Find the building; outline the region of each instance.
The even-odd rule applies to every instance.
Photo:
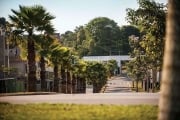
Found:
[[[92,61],[105,62],[109,60],[116,60],[116,61],[118,65],[118,69],[119,67],[118,72],[119,73],[121,73],[122,69],[121,71],[122,65],[122,61],[128,61],[132,59],[132,57],[131,59],[129,55],[113,55],[111,56],[85,56],[82,58],[86,61]]]
[[[0,57],[1,55],[0,60],[0,67],[4,67],[5,63],[5,29],[4,31],[2,24],[0,27]]]
[[[25,84],[28,73],[28,65],[26,60],[22,60],[20,56],[21,52],[20,48],[18,46],[12,47],[14,48],[9,47],[5,34],[5,28],[1,23],[0,30],[0,88],[4,88],[1,90],[0,91],[3,92],[6,85],[6,89],[7,88],[12,88],[14,87],[10,85],[12,82],[12,84],[17,83],[15,79],[23,78],[23,84]],[[53,83],[53,69],[51,68],[46,68],[46,75],[47,89],[48,91],[52,91],[52,89],[51,87]],[[38,60],[36,64],[37,70],[36,68],[37,72],[37,90],[41,90],[40,85],[41,87],[40,74],[40,68]],[[59,33],[55,33],[54,36],[60,43],[60,35]],[[4,71],[4,68],[9,69],[11,68],[14,71]],[[16,90],[14,89],[12,90],[10,89],[7,91],[5,92]],[[18,80],[18,82],[22,84],[22,82],[19,82]],[[9,85],[11,86],[7,87],[7,85]],[[16,91],[17,93],[17,88]],[[23,89],[25,89],[24,87]]]
[[[13,92],[21,92],[25,90],[25,85],[24,87],[25,79],[20,79],[25,75],[26,71],[26,67],[25,69],[26,63],[26,62],[21,60],[20,57],[20,49],[17,47],[13,47],[15,48],[10,49],[8,43],[6,39],[5,28],[1,23],[0,26],[0,93]]]

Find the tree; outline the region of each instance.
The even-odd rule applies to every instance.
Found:
[[[75,48],[76,46],[76,34],[74,32],[70,31],[66,31],[65,33],[61,35],[61,38],[63,46],[68,47]]]
[[[86,28],[85,28],[89,36],[89,40],[90,42],[89,47],[89,51],[88,55],[115,55],[119,54],[120,44],[120,38],[119,40],[120,34],[119,36],[120,31],[119,27],[117,25],[114,21],[109,19],[110,18],[103,17],[99,17],[90,21],[86,26]]]
[[[86,70],[87,76],[87,82],[93,85],[93,93],[97,93],[101,91],[101,88],[105,85],[107,81],[107,76],[108,78],[107,74],[107,70],[105,66],[104,65],[104,64],[97,62],[88,62]]]
[[[85,93],[86,87],[86,77],[88,73],[86,73],[86,71],[87,63],[81,59],[78,59],[77,55],[75,58],[74,56],[74,62],[72,66],[72,70],[73,76],[72,74],[72,79],[73,93]]]
[[[59,86],[59,84],[61,84],[63,94],[64,93],[68,93],[70,91],[69,86],[71,86],[70,80],[71,81],[70,73],[72,68],[73,60],[74,53],[70,48],[61,46],[59,44],[55,44],[49,47],[51,47],[51,53],[49,54],[49,58],[52,63],[54,67],[54,92],[58,92],[60,91]],[[60,79],[62,80],[61,83],[60,83]]]
[[[3,17],[0,17],[0,23],[1,27],[5,27],[6,21],[7,20]]]
[[[106,64],[105,62],[105,66],[107,70],[108,77],[110,77],[116,74],[113,73],[118,69],[118,66],[116,60],[109,60],[109,62],[108,60]]]
[[[70,48],[66,47],[66,51],[63,52],[62,60],[60,61],[62,61],[61,64],[61,73],[62,83],[65,89],[66,90],[62,90],[66,93],[72,93],[72,76],[71,78],[73,66],[74,62],[73,64],[75,57],[75,51],[74,51]]]
[[[85,26],[80,26],[75,29],[76,37],[76,43],[75,48],[78,53],[80,57],[84,57],[83,56],[88,54],[89,48],[89,41],[87,33],[85,28],[83,27]]]
[[[89,50],[89,39],[87,39],[88,37],[87,33],[84,27],[82,26],[78,26],[80,27],[76,27],[74,31],[75,32],[70,31],[66,31],[65,33],[61,35],[62,44],[67,47],[70,47],[76,51],[77,51],[77,52],[81,58],[82,57],[83,57],[85,54],[86,56]]]
[[[152,86],[152,91],[154,91],[154,86],[156,79],[156,75],[157,71],[161,70],[163,59],[164,46],[165,26],[166,6],[162,4],[157,3],[152,0],[153,1],[145,0],[138,0],[139,6],[140,7],[136,10],[131,9],[127,9],[127,19],[129,23],[138,27],[139,28],[141,33],[140,38],[141,42],[140,43],[141,46],[144,50],[145,54],[148,59],[148,67],[153,70],[152,71],[153,75],[152,74],[153,81]]]
[[[180,118],[179,113],[180,115],[180,93],[179,95],[180,87],[180,79],[179,75],[180,71],[180,47],[179,49],[180,43],[180,18],[180,1],[178,0],[169,0],[168,5],[167,27],[166,32],[166,39],[164,57],[163,71],[162,82],[161,93],[159,105],[159,114],[158,119],[161,120],[179,120]]]
[[[46,80],[45,82],[46,76],[46,69],[45,69],[47,61],[48,55],[51,51],[52,49],[48,46],[51,46],[54,42],[55,44],[55,38],[53,38],[53,36],[46,33],[47,34],[37,36],[34,38],[36,41],[38,49],[37,50],[39,54],[40,58],[40,69],[41,69],[40,73],[41,85],[41,89],[42,91],[46,91]]]
[[[62,56],[64,49],[63,50],[59,44],[54,44],[50,46],[51,50],[50,54],[48,55],[50,56],[48,56],[54,67],[54,87],[53,91],[55,92],[59,92],[59,66],[61,62],[61,60],[63,56]]]
[[[42,91],[46,91],[46,83],[45,79],[46,75],[45,63],[48,55],[51,49],[48,47],[50,46],[54,43],[52,42],[55,42],[55,37],[54,39],[53,35],[55,31],[52,25],[51,24],[47,24],[46,26],[46,24],[40,28],[41,34],[37,36],[34,36],[34,41],[35,39],[38,47],[38,49],[37,50],[40,56],[40,69],[41,69],[40,73],[41,85],[41,89]]]
[[[139,37],[137,37],[133,35],[129,37],[130,46],[132,50],[130,54],[130,56],[134,59],[132,60],[127,63],[126,64],[127,71],[128,75],[132,78],[133,86],[134,88],[134,80],[136,83],[136,90],[138,93],[138,87],[139,81],[143,81],[143,80],[147,74],[147,58],[144,54],[144,50],[140,45],[140,41]]]
[[[36,69],[35,52],[35,42],[33,38],[35,31],[44,31],[44,26],[49,26],[52,19],[54,19],[54,16],[50,15],[50,13],[46,12],[46,10],[41,6],[37,5],[28,7],[29,6],[21,6],[20,4],[19,9],[19,11],[13,10],[12,11],[14,15],[10,15],[9,17],[13,23],[16,29],[17,30],[21,32],[23,34],[24,32],[24,36],[27,32],[28,36],[27,43],[27,49],[28,53],[27,57],[28,61],[28,71],[29,69],[28,76],[28,91],[32,92],[35,91],[36,91]]]
[[[121,41],[120,54],[125,55],[127,55],[132,51],[129,43],[129,37],[133,35],[139,37],[140,36],[140,32],[139,29],[131,25],[128,25],[120,27],[120,34],[121,36],[120,37]]]

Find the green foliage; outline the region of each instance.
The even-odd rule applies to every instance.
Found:
[[[124,26],[121,28],[112,20],[108,19],[110,18],[102,17],[97,17],[99,18],[95,18],[89,22],[86,26],[80,26],[75,28],[74,32],[70,31],[66,31],[65,33],[61,35],[61,39],[64,46],[68,47],[72,47],[73,49],[77,51],[80,57],[87,55],[118,55],[120,54],[127,55],[130,51],[129,43],[128,38],[131,35],[139,35],[139,31],[136,27],[132,26]]]
[[[79,26],[81,27],[76,27],[75,31],[74,32],[70,31],[66,31],[65,33],[61,35],[62,45],[68,47],[70,47],[77,51],[78,55],[81,57],[82,57],[88,53],[89,49],[90,42],[88,38],[89,38],[87,33],[83,26]]]
[[[132,53],[132,50],[129,43],[129,37],[133,35],[136,36],[140,36],[140,32],[138,28],[134,26],[130,25],[125,25],[127,26],[122,26],[120,29],[120,33],[121,37],[120,35],[121,42],[120,53],[122,55],[128,55],[131,51]]]
[[[80,57],[82,57],[88,54],[89,49],[90,45],[90,39],[86,29],[82,26],[81,26],[77,28],[76,27],[75,31],[77,35],[76,46],[75,47],[77,51],[78,52]]]
[[[87,62],[87,66],[86,71],[87,75],[87,79],[89,83],[94,83],[98,84],[102,85],[100,84],[104,85],[106,83],[107,79],[107,70],[103,64],[98,62]]]
[[[113,76],[115,71],[116,69],[117,71],[118,66],[116,60],[108,60],[110,61],[106,61],[108,62],[104,64],[107,70],[107,73],[109,77]]]
[[[1,27],[4,27],[6,24],[6,19],[4,17],[0,17],[0,23]]]
[[[75,62],[72,67],[72,70],[73,74],[82,78],[86,78],[87,75],[86,72],[87,63],[84,61],[80,59],[75,58],[74,61]]]
[[[157,113],[158,111],[157,106],[141,105],[135,106],[137,105],[129,106],[108,105],[85,105],[65,104],[45,104],[47,103],[41,104],[37,104],[17,105],[13,105],[5,103],[0,103],[0,108],[2,109],[0,112],[0,119],[5,120],[26,120],[24,119],[32,120],[36,119],[41,120],[135,120],[133,119],[142,120],[156,120],[157,118]]]
[[[86,73],[86,79],[88,84],[92,84],[93,86],[93,93],[97,93],[101,91],[102,87],[106,84],[108,75],[107,73],[107,69],[106,68],[103,64],[104,63],[94,62],[87,62]]]
[[[67,68],[68,64],[66,63],[68,63],[70,59],[69,60],[70,54],[70,49],[66,47],[61,46],[58,44],[53,44],[54,45],[50,46],[51,48],[51,53],[48,55],[50,55],[49,58],[51,62],[55,65],[60,65]]]
[[[50,26],[51,26],[51,25],[50,21],[56,17],[53,16],[43,8],[44,7],[39,5],[29,6],[23,6],[19,5],[19,11],[13,10],[12,8],[11,12],[12,11],[14,15],[9,15],[9,17],[13,23],[16,28],[24,32],[26,31],[27,32],[30,34],[31,34],[36,31],[43,31]]]
[[[88,55],[114,55],[119,53],[120,45],[120,34],[119,36],[120,31],[119,27],[117,25],[114,21],[109,19],[110,18],[103,17],[99,17],[92,20],[86,25],[86,29],[90,37],[90,46]]]
[[[36,79],[36,48],[35,50],[36,39],[34,39],[35,33],[44,33],[53,34],[54,30],[53,26],[52,26],[51,22],[55,17],[53,16],[48,12],[46,10],[43,6],[38,5],[30,6],[23,6],[19,5],[19,10],[13,10],[12,8],[13,15],[9,15],[9,17],[13,25],[15,32],[22,35],[27,36],[27,39],[23,39],[28,41],[26,43],[27,51],[28,69],[29,70],[28,77],[28,90],[31,91],[36,91],[36,85],[35,87]]]
[[[61,35],[61,38],[63,46],[74,48],[75,48],[76,42],[76,34],[74,32],[70,31],[66,31],[65,33]]]
[[[143,0],[138,0],[139,6],[140,7],[136,10],[131,9],[127,9],[127,19],[129,23],[136,26],[140,29],[141,33],[140,40],[140,46],[144,49],[145,53],[149,60],[149,65],[152,67],[157,67],[161,68],[162,64],[163,60],[162,62],[164,48],[164,44],[165,28],[166,9],[166,6],[162,4],[156,3],[155,1]]]
[[[135,36],[135,35],[130,37],[130,45],[132,50],[130,54],[134,59],[127,64],[128,71],[130,76],[134,78],[137,83],[139,80],[146,79],[148,82],[149,78],[150,74],[149,74],[148,70],[152,69],[152,71],[153,75],[151,77],[153,78],[153,82],[157,81],[156,80],[156,76],[155,74],[157,70],[161,70],[162,65],[163,61],[164,44],[165,40],[164,41],[165,31],[165,26],[166,10],[166,6],[162,4],[157,3],[152,0],[153,1],[147,0],[138,0],[139,6],[139,8],[135,10],[128,8],[127,11],[127,18],[128,22],[140,29],[140,36]],[[154,85],[152,85],[153,86],[152,88],[154,92]]]

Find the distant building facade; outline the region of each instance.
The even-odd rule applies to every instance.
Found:
[[[122,61],[128,61],[132,59],[129,55],[113,55],[111,56],[85,56],[84,55],[83,60],[88,61],[92,61],[105,62],[111,60],[115,60],[117,62],[118,66],[118,74],[121,73],[122,69],[121,71],[122,63],[121,65]]]
[[[25,80],[26,80],[28,73],[28,67],[27,60],[22,60],[20,56],[22,51],[20,49],[18,46],[14,46],[13,48],[9,47],[7,43],[8,43],[6,37],[6,32],[4,28],[5,28],[4,26],[0,25],[0,69],[0,84],[3,83],[3,85],[0,85],[1,88],[5,88],[4,86],[6,82],[3,82],[7,80],[5,79],[12,80],[8,78],[22,78]],[[52,87],[51,87],[53,83],[53,70],[51,67],[47,67],[46,65],[46,75],[47,89],[48,91],[52,91]],[[38,90],[42,89],[40,87],[41,82],[40,79],[40,68],[39,61],[37,61],[36,64],[37,72],[36,70],[37,82],[37,90]],[[61,43],[60,37],[60,33],[55,33],[53,36]],[[12,68],[16,71],[12,72],[8,72],[8,75],[4,70],[4,68]],[[27,81],[23,81],[24,82],[23,84],[27,83],[25,82]],[[5,90],[0,90],[1,92]]]
[[[0,27],[0,67],[4,67],[2,66],[5,65],[5,31],[2,25]]]

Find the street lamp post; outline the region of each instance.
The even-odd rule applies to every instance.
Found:
[[[111,41],[110,36],[111,38],[111,33],[112,25],[109,24],[104,27],[107,28],[108,28],[108,33],[109,31],[108,35],[109,45],[109,56],[111,56],[111,51],[112,53],[111,48]]]

